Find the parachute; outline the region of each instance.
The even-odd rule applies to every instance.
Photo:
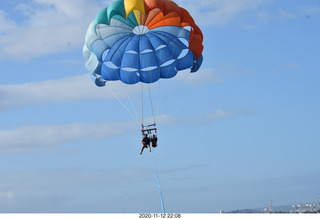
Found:
[[[188,11],[170,0],[116,0],[99,12],[89,26],[86,36],[83,51],[83,55],[86,61],[86,67],[89,71],[92,78],[96,85],[100,87],[107,86],[112,81],[119,81],[127,86],[138,84],[153,84],[164,79],[170,79],[175,77],[179,71],[188,69],[192,72],[197,72],[202,63],[203,59],[202,53],[203,49],[203,36],[201,30],[195,23]]]
[[[173,81],[182,70],[190,69],[190,73],[198,71],[202,63],[203,59],[202,53],[203,49],[203,36],[201,30],[195,23],[189,12],[170,0],[116,0],[107,7],[103,9],[96,15],[95,20],[91,22],[87,31],[83,51],[83,55],[86,61],[86,68],[89,70],[91,77],[97,86],[102,87],[107,87],[111,93],[115,96],[128,112],[139,122],[137,109],[134,105],[134,101],[130,96],[136,94],[138,89],[134,90],[129,89],[136,85],[140,86],[141,96],[137,95],[140,102],[140,117],[142,129],[142,134],[157,134],[156,121],[155,115],[159,110],[153,109],[160,103],[155,104],[155,98],[159,93],[164,94],[162,91],[155,95],[150,91],[155,87],[159,88],[154,90],[158,91],[162,80]],[[148,100],[153,117],[152,123],[144,124],[144,105]],[[159,180],[157,167],[155,166],[163,214],[165,212]],[[123,98],[115,93],[123,90],[121,86],[123,87],[128,100],[127,104],[124,104]],[[170,92],[172,88],[162,90]],[[115,87],[112,82],[118,82]],[[149,98],[144,98],[146,92]],[[174,86],[175,89],[180,86]]]

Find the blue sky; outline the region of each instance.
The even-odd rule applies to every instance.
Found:
[[[320,170],[319,166],[320,140],[319,134],[320,30],[320,3],[315,0],[243,0],[239,1],[225,0],[180,0],[175,2],[189,11],[204,33],[204,62],[199,72],[191,75],[184,72],[174,82],[174,90],[160,89],[160,95],[169,94],[168,98],[161,98],[159,116],[159,147],[151,153],[147,151],[140,157],[140,126],[109,92],[118,85],[112,85],[108,88],[99,88],[94,86],[84,65],[82,49],[87,28],[99,10],[108,5],[111,1],[85,0],[6,0],[0,2],[0,206],[0,212],[111,212],[115,213],[160,212],[161,208],[154,166],[157,164],[166,210],[171,212],[207,213],[245,208],[267,207],[272,199],[274,205],[293,204],[314,201],[320,196]],[[140,96],[133,90],[130,94]]]

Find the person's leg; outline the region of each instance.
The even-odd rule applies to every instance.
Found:
[[[144,149],[144,148],[148,148],[148,145],[143,144],[143,146],[140,153],[141,155],[142,153]]]
[[[148,147],[150,152],[151,152],[151,148],[150,145],[147,145],[147,147]]]
[[[141,155],[143,151],[145,146],[143,146],[141,150],[140,155]]]

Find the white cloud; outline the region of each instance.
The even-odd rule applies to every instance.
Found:
[[[236,116],[236,113],[233,112],[229,110],[223,110],[219,109],[211,112],[194,115],[189,115],[182,118],[177,118],[173,116],[169,115],[162,115],[158,116],[158,120],[160,124],[176,125],[191,126],[206,125],[210,124],[215,121],[219,119],[227,119],[232,118]]]
[[[95,0],[70,0],[66,1],[58,0],[32,0],[25,3],[21,3],[15,8],[25,16],[25,19],[20,23],[15,23],[11,18],[11,21],[5,13],[0,11],[0,24],[4,24],[1,29],[2,34],[0,37],[0,59],[17,59],[15,60],[28,59],[37,56],[64,51],[67,51],[72,48],[79,48],[83,45],[86,30],[89,24],[94,18],[96,14],[102,7]]]
[[[133,106],[136,110],[140,105],[141,88],[140,84],[132,85],[127,85],[119,81],[109,81],[105,87],[97,87],[90,78],[89,74],[82,74],[82,75],[65,78],[57,80],[52,80],[11,85],[0,85],[0,113],[24,107],[42,105],[52,103],[69,103],[83,100],[106,99],[121,99],[121,103],[130,110]],[[185,85],[194,85],[196,86],[211,83],[218,83],[223,81],[214,71],[213,69],[201,69],[195,73],[191,73],[188,71],[179,72],[177,76],[170,80],[161,80],[161,85],[153,84],[149,85],[153,94],[156,99],[161,100],[173,90]],[[148,92],[147,88],[144,92]]]
[[[3,34],[7,32],[12,30],[12,29],[16,28],[16,25],[14,21],[10,20],[7,16],[5,12],[0,10],[0,40],[1,38],[1,34]]]
[[[58,102],[71,102],[88,99],[114,99],[113,94],[120,98],[129,94],[132,94],[136,92],[137,87],[131,86],[123,86],[121,82],[110,82],[107,86],[100,88],[94,85],[88,74],[77,76],[56,80],[52,80],[13,85],[0,85],[0,112],[12,110],[18,108],[29,106],[43,105],[44,104]]]
[[[134,121],[122,122],[113,122],[103,121],[101,122],[73,123],[69,124],[47,125],[34,125],[26,126],[5,130],[0,130],[0,153],[14,153],[29,152],[49,150],[53,149],[63,144],[75,143],[87,140],[102,139],[134,132],[138,124]],[[208,125],[219,119],[229,119],[239,115],[247,115],[250,113],[246,111],[236,113],[232,111],[219,109],[214,111],[201,114],[184,116],[183,118],[178,118],[171,115],[159,115],[157,118],[159,124],[170,125],[193,126],[204,125]],[[151,118],[146,118],[145,121],[152,120]]]
[[[51,149],[63,144],[73,143],[89,139],[101,139],[124,134],[133,131],[137,124],[133,122],[93,122],[91,123],[82,123],[64,124],[48,126],[50,125],[37,125],[20,127],[9,130],[0,130],[0,143],[1,141],[0,149],[1,153],[13,153],[28,152],[41,151]]]
[[[176,77],[177,80],[184,81],[185,79],[185,83],[191,85],[201,85],[215,83],[221,83],[225,81],[220,77],[218,75],[215,71],[214,69],[208,68],[199,68],[201,69],[194,73],[190,73],[190,70],[186,70],[178,73],[178,74]]]
[[[190,12],[191,16],[195,18],[196,23],[202,25],[206,26],[215,25],[224,25],[228,23],[241,13],[248,11],[257,9],[258,7],[267,2],[270,3],[270,1],[262,0],[243,0],[239,1],[229,0],[197,0],[196,2],[192,0],[180,0],[176,2],[181,6],[185,8]]]
[[[282,8],[278,8],[278,12],[280,17],[284,19],[291,19],[296,18],[296,14],[293,13],[286,10]]]

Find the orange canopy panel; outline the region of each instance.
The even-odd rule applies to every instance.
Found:
[[[148,26],[149,29],[151,29],[162,26],[177,26],[181,27],[181,24],[180,17],[171,17],[169,18],[165,18],[159,22],[158,22],[151,26]]]

